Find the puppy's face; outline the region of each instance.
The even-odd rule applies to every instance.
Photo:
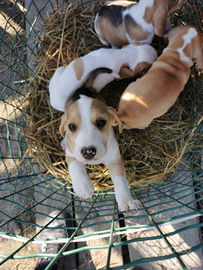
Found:
[[[122,123],[117,116],[116,112],[111,108],[107,107],[105,103],[101,100],[80,95],[82,97],[75,102],[69,107],[65,110],[65,114],[62,116],[61,124],[59,129],[60,133],[64,138],[66,131],[67,133],[67,150],[79,161],[83,163],[89,163],[93,162],[98,161],[104,157],[107,151],[107,144],[110,130],[112,126],[119,125],[119,131],[122,132]]]

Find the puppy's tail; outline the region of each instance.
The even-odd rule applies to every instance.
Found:
[[[65,108],[68,107],[74,102],[80,98],[80,95],[85,95],[93,98],[97,98],[101,100],[102,100],[95,88],[93,86],[94,82],[99,75],[102,74],[108,74],[116,78],[120,79],[120,78],[119,74],[108,68],[100,67],[102,68],[98,68],[92,71],[88,74],[86,76],[79,85],[72,93],[67,100],[65,106]],[[109,82],[105,81],[106,82],[102,84],[104,85]]]
[[[101,68],[98,68],[94,70],[87,74],[87,75],[80,84],[77,88],[84,87],[88,88],[92,88],[92,86],[96,78],[101,74],[105,73],[110,75],[115,78],[120,79],[121,79],[119,74],[116,72],[108,68],[103,67],[99,67]]]

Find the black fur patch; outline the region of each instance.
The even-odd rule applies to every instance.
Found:
[[[126,31],[129,33],[131,27],[135,27],[139,25],[134,21],[134,20],[128,13],[125,17],[125,23]]]
[[[106,18],[108,18],[112,25],[115,25],[113,26],[117,27],[121,24],[123,20],[122,19],[122,10],[123,12],[126,8],[126,7],[115,5],[116,6],[113,5],[109,6],[103,6],[98,13],[99,16]]]
[[[92,90],[94,89],[89,90],[91,89],[84,87],[80,87],[82,88],[77,89],[72,95],[70,98],[70,102],[71,100],[72,102],[73,103],[82,97],[79,95],[84,95],[88,97],[94,98],[101,99],[101,98],[97,92],[95,91]]]
[[[105,68],[101,67],[92,71],[87,75],[85,80],[81,87],[80,87],[73,92],[72,95],[70,95],[66,102],[65,108],[70,106],[76,101],[81,98],[81,94],[82,95],[89,97],[94,98],[101,100],[103,100],[100,96],[92,86],[93,83],[97,76],[103,73],[111,74],[112,72],[112,70],[108,68]]]
[[[101,100],[102,100],[102,99],[99,94],[94,90],[96,89],[91,88],[87,88],[83,86],[79,88],[75,91],[74,91],[72,95],[67,99],[65,107],[69,107],[75,102],[81,98],[81,94],[82,95],[92,98],[95,98]]]
[[[122,12],[126,10],[126,9],[130,9],[133,5],[137,4],[136,2],[125,6],[120,5],[109,5],[108,7],[108,4],[103,6],[102,7],[98,13],[99,16],[106,18],[108,18],[108,19],[113,26],[118,27],[121,23],[122,25],[123,20],[122,16]]]

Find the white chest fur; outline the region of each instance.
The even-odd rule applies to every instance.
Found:
[[[187,33],[188,34],[183,35],[182,38],[184,41],[184,43],[182,47],[176,50],[179,52],[181,61],[190,62],[191,62],[191,59],[185,55],[184,50],[187,45],[187,44],[191,43],[191,40],[195,37],[197,36],[197,32],[194,28],[190,28]]]

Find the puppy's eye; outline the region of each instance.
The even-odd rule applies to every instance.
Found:
[[[106,120],[102,119],[98,119],[96,122],[96,126],[100,129],[104,127],[106,123]]]
[[[69,129],[71,132],[75,132],[76,128],[77,127],[73,124],[71,124],[69,125]]]

